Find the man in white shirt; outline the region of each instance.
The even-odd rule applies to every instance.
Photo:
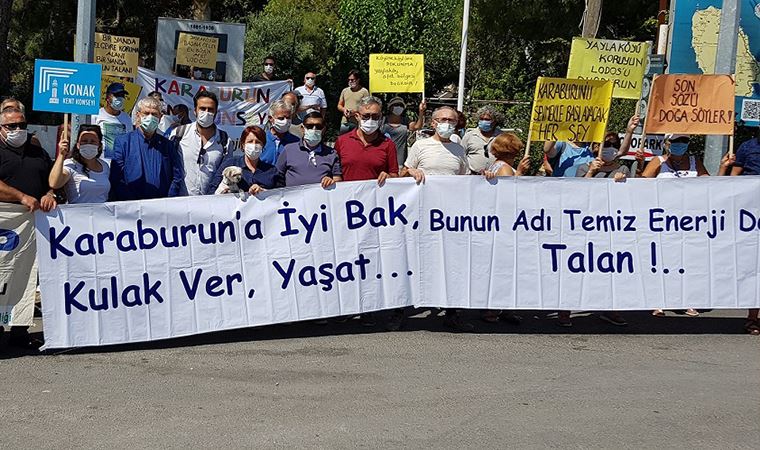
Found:
[[[222,180],[222,168],[228,160],[232,158],[234,149],[230,143],[227,133],[217,127],[215,123],[215,118],[218,108],[218,100],[215,93],[207,91],[199,91],[194,98],[196,121],[176,128],[172,133],[170,139],[178,144],[178,149],[184,166],[184,185],[181,190],[181,195],[208,195],[213,193]]]
[[[110,84],[107,88],[106,93],[105,106],[100,109],[95,121],[95,124],[101,128],[103,139],[103,159],[110,160],[113,156],[113,145],[116,137],[127,133],[133,131],[134,127],[133,123],[129,115],[124,111],[125,99],[127,92],[123,83],[116,82]]]
[[[308,72],[304,78],[304,85],[294,89],[302,96],[300,105],[298,108],[299,117],[302,121],[308,111],[313,110],[320,112],[324,116],[327,109],[327,104],[325,95],[323,90],[316,86],[316,75],[312,72]]]
[[[464,175],[468,173],[468,168],[464,149],[460,144],[452,142],[451,138],[455,131],[459,118],[456,110],[446,105],[433,111],[431,124],[436,133],[430,138],[417,140],[411,148],[404,164],[407,176],[412,176],[418,183],[424,183],[426,175]],[[456,309],[445,309],[444,325],[456,331],[465,332],[470,332],[475,329],[472,324],[462,320]],[[391,317],[391,321],[398,320],[398,317]]]

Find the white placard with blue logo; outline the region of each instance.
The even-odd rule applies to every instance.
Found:
[[[64,61],[36,59],[35,64],[33,110],[40,111],[79,114],[98,114],[101,78],[101,64],[77,63]]]

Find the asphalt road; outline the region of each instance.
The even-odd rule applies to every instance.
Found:
[[[406,331],[391,333],[365,329],[357,323],[326,325],[300,324],[233,331],[150,344],[70,351],[52,355],[24,354],[0,345],[0,448],[505,448],[760,448],[760,338],[742,334],[743,311],[723,311],[690,318],[684,316],[655,319],[644,313],[627,314],[631,326],[619,329],[592,316],[574,318],[573,329],[558,328],[553,320],[526,315],[522,326],[477,324],[476,334],[453,334],[443,330],[439,319],[411,318]]]

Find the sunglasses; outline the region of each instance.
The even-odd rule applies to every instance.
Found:
[[[303,125],[305,129],[316,130],[322,129],[322,125],[320,124],[309,123],[309,124],[304,123]]]
[[[380,120],[382,117],[382,115],[380,114],[360,114],[361,119],[364,120]]]
[[[306,77],[306,80],[315,80],[315,77]]]
[[[17,130],[23,130],[27,129],[27,123],[25,122],[19,122],[21,123],[16,123],[4,124],[1,126],[10,131]]]

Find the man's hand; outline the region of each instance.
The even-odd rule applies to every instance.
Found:
[[[408,171],[409,175],[413,177],[417,183],[418,184],[424,184],[425,180],[425,175],[423,171],[419,169],[417,169],[409,168]]]
[[[640,115],[636,114],[630,118],[627,125],[626,131],[629,133],[633,133],[635,129],[638,125],[640,121]]]
[[[426,105],[427,107],[426,100],[424,100],[419,104],[418,111],[421,115],[424,115],[426,111]]]
[[[379,175],[377,179],[378,183],[379,184],[377,185],[382,187],[389,176],[388,172],[382,171]]]
[[[598,158],[594,160],[589,164],[588,174],[592,176],[596,174],[601,168],[604,164],[604,162],[599,158]]]
[[[620,172],[614,174],[614,181],[617,182],[623,182],[626,180],[626,176],[624,173]]]
[[[352,113],[348,108],[344,108],[343,113],[344,117],[348,119],[351,115]]]
[[[40,208],[43,212],[48,212],[57,207],[57,201],[52,193],[48,193],[42,197],[39,204]]]
[[[254,185],[251,185],[248,191],[248,193],[255,196],[256,195],[265,191],[265,189],[261,187],[261,186],[257,184],[252,184]]]
[[[69,143],[67,139],[62,139],[59,143],[59,155],[64,157],[63,158],[65,159],[69,157],[69,153],[70,151],[69,147]]]
[[[728,169],[734,164],[736,159],[736,155],[727,153],[722,157],[721,162],[721,167]]]
[[[30,212],[33,212],[40,208],[40,203],[34,198],[30,196],[24,194],[19,202],[23,205],[28,208]]]
[[[321,181],[321,186],[325,189],[333,185],[335,182],[333,178],[328,176],[324,176]]]

